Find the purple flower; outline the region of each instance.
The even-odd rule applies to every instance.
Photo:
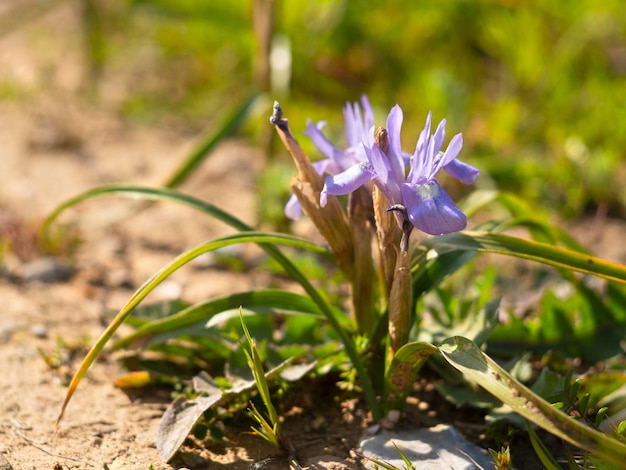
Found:
[[[364,94],[361,98],[362,111],[358,102],[346,103],[343,110],[345,125],[346,140],[348,145],[345,150],[341,150],[332,144],[321,131],[326,123],[321,122],[314,124],[309,120],[305,133],[312,141],[325,158],[314,163],[314,167],[320,175],[327,173],[331,175],[339,174],[356,164],[368,160],[362,143],[367,133],[372,131],[374,121],[373,113],[368,99]],[[285,215],[294,221],[302,216],[302,209],[295,195],[292,195],[285,208]]]
[[[466,218],[435,178],[441,168],[467,185],[473,183],[479,174],[478,170],[456,159],[462,147],[462,137],[460,133],[453,137],[445,151],[441,151],[445,138],[445,119],[441,121],[434,134],[430,135],[431,125],[431,112],[427,117],[425,126],[419,137],[415,151],[409,158],[410,170],[406,175],[405,158],[401,150],[400,133],[403,117],[401,108],[396,104],[389,113],[386,126],[387,137],[382,139],[387,144],[384,152],[374,140],[373,135],[366,134],[362,145],[367,157],[367,161],[361,161],[341,173],[326,178],[320,201],[324,205],[328,194],[337,195],[347,194],[372,180],[383,192],[391,203],[394,210],[399,210],[404,213],[413,226],[429,234],[436,235],[458,231],[464,229],[467,223]]]

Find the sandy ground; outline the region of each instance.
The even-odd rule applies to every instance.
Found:
[[[0,391],[0,469],[161,469],[174,468],[161,462],[155,444],[158,422],[171,398],[163,391],[128,394],[115,387],[112,380],[123,372],[114,360],[106,355],[93,366],[79,387],[55,433],[55,425],[67,388],[67,383],[89,346],[104,329],[103,312],[119,309],[142,282],[187,247],[233,231],[211,218],[173,204],[156,204],[138,213],[132,201],[109,198],[84,203],[63,214],[57,227],[78,223],[81,244],[70,259],[44,260],[35,242],[37,227],[58,204],[82,192],[104,184],[119,183],[160,186],[194,146],[194,136],[165,129],[134,125],[116,118],[112,110],[130,77],[107,77],[100,89],[100,105],[89,105],[77,98],[86,79],[76,2],[21,0],[0,5],[0,23],[11,8],[28,4],[20,26],[0,31],[0,94],[6,98],[0,100],[0,239],[13,243],[2,261],[6,269],[0,272],[0,370],[3,376]],[[252,225],[256,223],[255,181],[264,157],[244,141],[229,141],[222,143],[179,190],[214,203]],[[266,285],[269,279],[190,265],[174,275],[171,281],[150,295],[146,302],[175,297],[194,302],[221,294]],[[276,468],[268,458],[274,451],[263,446],[259,438],[239,433],[234,438],[187,455],[175,468],[215,468],[250,468],[251,462],[265,462],[263,468]],[[293,413],[304,459],[314,462],[328,460],[327,441],[332,438],[346,455],[351,447],[343,443],[347,435],[354,441],[361,427],[345,423],[338,408],[336,432],[326,429],[305,436],[297,413]],[[35,279],[43,273],[61,269],[60,277],[52,284]],[[63,280],[63,269],[68,260],[76,274]],[[60,359],[61,367],[50,367],[45,359]]]
[[[155,446],[155,432],[167,399],[152,404],[132,398],[113,386],[112,379],[121,372],[112,360],[96,364],[71,403],[57,433],[53,436],[54,424],[66,390],[65,375],[48,367],[41,353],[53,354],[58,340],[83,347],[102,332],[103,310],[119,308],[137,286],[179,251],[194,244],[227,232],[227,228],[190,210],[165,204],[151,207],[131,220],[127,220],[132,202],[109,199],[85,203],[70,213],[63,220],[79,222],[84,243],[73,262],[79,273],[67,282],[47,283],[23,280],[37,263],[38,253],[34,251],[27,260],[9,254],[5,260],[9,272],[0,281],[0,297],[3,306],[0,318],[0,369],[3,374],[3,386],[0,390],[0,453],[14,468],[149,468],[169,468],[160,462]],[[0,107],[0,141],[2,145],[0,180],[0,208],[5,224],[18,223],[29,229],[35,226],[60,202],[89,188],[113,182],[128,182],[157,186],[169,173],[192,144],[191,139],[163,131],[136,129],[82,112],[82,129],[73,136],[81,142],[77,147],[63,148],[64,135],[55,137],[60,144],[38,149],[33,143],[45,132],[40,117],[27,113],[22,105],[7,104]],[[254,203],[250,192],[260,160],[253,150],[239,143],[222,145],[182,190],[233,210],[249,223],[254,223]],[[156,292],[152,299],[181,295],[192,300],[225,292],[250,281],[222,273],[189,269],[176,277],[162,293]]]
[[[186,247],[231,231],[225,226],[191,210],[170,204],[158,204],[136,214],[130,201],[106,199],[84,203],[65,214],[60,223],[78,222],[83,242],[72,261],[77,273],[69,280],[52,283],[28,280],[42,255],[30,244],[20,247],[21,257],[9,254],[4,261],[8,270],[0,275],[0,454],[0,469],[172,469],[160,461],[155,444],[156,428],[170,397],[157,394],[128,395],[113,385],[113,380],[122,371],[110,357],[96,363],[74,396],[55,435],[54,426],[66,391],[67,379],[85,353],[84,348],[103,331],[103,311],[121,307],[136,287]],[[0,74],[30,89],[29,96],[0,101],[0,235],[19,232],[26,239],[34,239],[34,229],[59,203],[81,192],[105,184],[121,182],[156,186],[162,183],[192,147],[194,138],[165,129],[150,129],[118,120],[105,110],[79,104],[71,98],[82,83],[80,52],[74,47],[79,35],[74,5],[68,3],[33,21],[37,27],[18,29],[0,36]],[[227,142],[220,146],[180,190],[208,200],[254,225],[256,217],[254,183],[263,159],[259,152],[242,142]],[[164,288],[150,296],[149,300],[181,296],[192,303],[222,293],[263,285],[268,280],[192,267],[181,270]],[[574,227],[587,245],[598,247],[596,254],[615,261],[626,262],[626,249],[621,240],[625,224],[589,220]],[[211,468],[250,468],[250,462],[262,460],[267,453],[242,440],[239,446],[218,445],[214,453],[203,455],[213,461]],[[77,353],[60,369],[51,368],[43,358],[75,347]],[[64,35],[55,38],[53,48],[41,48],[57,24],[64,24]],[[337,440],[359,431],[359,426],[338,427]],[[102,92],[115,100],[115,86]],[[59,340],[67,346],[59,349]]]

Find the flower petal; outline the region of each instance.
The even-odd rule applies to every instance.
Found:
[[[480,171],[470,165],[456,159],[454,159],[447,165],[443,167],[444,171],[456,178],[465,184],[473,184],[476,179],[479,175]]]
[[[417,228],[428,234],[437,235],[454,232],[464,229],[468,223],[466,217],[454,203],[450,197],[435,179],[423,184],[402,184],[402,196],[410,222]]]
[[[357,102],[353,103],[347,102],[343,109],[345,128],[346,139],[349,147],[356,147],[361,141],[363,136],[369,127],[365,127],[360,106]]]
[[[303,212],[302,207],[299,202],[296,196],[292,195],[286,205],[284,210],[286,217],[292,220],[297,220],[301,217]]]
[[[364,113],[364,125],[363,127],[364,131],[368,131],[374,124],[374,120],[373,111],[368,98],[365,94],[361,96],[361,102],[363,107]]]
[[[388,115],[386,123],[389,143],[388,154],[389,160],[397,181],[404,181],[405,177],[405,166],[401,146],[401,128],[403,120],[403,113],[401,108],[396,104],[391,110]]]
[[[416,153],[419,153],[425,150],[430,134],[432,114],[431,110],[427,115],[425,126],[421,132],[416,146]]]
[[[421,132],[417,142],[415,151],[410,159],[410,171],[407,180],[411,183],[417,183],[422,178],[423,178],[428,171],[427,162],[427,149],[430,138],[430,134],[432,111],[428,112],[424,129]]]
[[[331,175],[326,177],[324,186],[320,195],[320,205],[325,207],[327,200],[327,195],[344,195],[350,193],[373,179],[376,175],[369,164],[362,162],[351,167],[341,173],[335,175]]]
[[[447,148],[445,152],[437,163],[437,171],[443,167],[451,163],[457,157],[461,150],[463,143],[462,134],[459,133],[453,137],[449,143]]]
[[[346,168],[355,162],[349,160],[345,153],[330,143],[320,130],[321,124],[316,125],[309,121],[304,132],[313,142],[318,149],[325,157],[338,163],[342,168]]]
[[[318,174],[323,175],[326,173],[331,174],[336,174],[344,170],[336,163],[336,162],[330,159],[324,159],[313,162],[313,166],[315,170]]]
[[[436,155],[439,152],[443,145],[445,138],[445,131],[446,119],[444,118],[439,124],[437,128],[433,137],[434,145],[434,151]]]
[[[376,174],[382,184],[387,184],[389,180],[393,178],[393,172],[390,163],[378,145],[371,143],[369,146],[364,144],[363,146],[372,169]]]
[[[400,184],[404,182],[404,177],[399,181],[397,180],[387,157],[377,145],[371,143],[371,146],[364,146],[369,161],[376,176],[376,183],[390,201],[394,204],[399,203],[401,199]]]

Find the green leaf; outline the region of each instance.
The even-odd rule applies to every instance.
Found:
[[[424,294],[433,290],[446,278],[468,263],[475,258],[476,253],[468,251],[459,253],[458,251],[447,253],[442,253],[427,259],[432,254],[424,250],[416,260],[412,269],[413,283],[413,298],[418,299]]]
[[[528,421],[526,421],[526,425],[527,431],[529,435],[531,443],[535,452],[544,466],[546,470],[562,470],[562,468],[556,460],[549,451],[543,442],[538,436]]]
[[[556,297],[556,295],[550,291],[547,291],[542,300],[541,305],[541,318],[539,318],[541,339],[548,343],[555,343],[563,339],[569,339],[574,337],[574,333],[570,321],[564,308],[567,308],[562,300]],[[568,352],[572,354],[573,350]]]
[[[306,241],[292,236],[259,232],[245,232],[228,236],[201,244],[181,254],[155,274],[139,288],[108,326],[87,354],[81,363],[70,384],[57,422],[58,423],[62,417],[65,409],[80,382],[91,365],[118,328],[123,324],[125,320],[132,312],[135,307],[156,287],[178,269],[199,256],[216,249],[234,244],[250,242],[257,243],[282,243],[288,245],[300,247],[307,246],[315,251],[323,250],[318,246]]]
[[[276,247],[272,245],[270,239],[256,241],[264,251],[278,262],[292,279],[301,285],[304,290],[318,306],[344,345],[345,349],[357,372],[362,388],[375,421],[381,420],[382,414],[371,380],[357,351],[352,337],[344,327],[343,319],[346,315],[339,315],[295,265]],[[44,239],[48,236],[52,223],[67,209],[77,204],[92,198],[108,196],[122,196],[132,198],[141,198],[147,200],[166,200],[180,203],[191,207],[215,218],[241,231],[253,231],[253,228],[213,205],[202,200],[168,189],[149,188],[133,186],[105,186],[81,194],[59,205],[45,221],[41,231]],[[89,363],[93,362],[103,347],[104,343],[94,346],[91,356],[88,355]],[[316,247],[314,251],[325,254],[328,259],[332,261],[334,257],[328,252],[305,241],[306,246]],[[78,380],[68,391],[69,396],[74,393],[74,389],[85,373],[79,370],[76,376]],[[61,419],[69,398],[67,396],[57,422]],[[120,324],[112,326],[111,334],[107,336],[107,341]]]
[[[242,105],[231,113],[217,129],[210,129],[204,132],[197,144],[188,157],[166,182],[164,186],[168,188],[174,188],[180,185],[190,175],[215,147],[219,143],[225,138],[237,132],[247,116],[258,95],[252,95],[245,100]]]
[[[437,344],[449,337],[454,336],[462,336],[467,337],[479,344],[483,344],[489,334],[498,323],[498,311],[500,303],[500,299],[495,299],[476,311],[476,305],[472,305],[468,314],[449,325],[438,324],[434,322],[430,322],[424,326],[420,331],[419,339],[428,341]]]
[[[426,342],[412,342],[404,345],[398,350],[392,359],[386,371],[385,383],[386,387],[386,398],[385,403],[388,408],[392,409],[402,403],[406,397],[407,390],[410,390],[410,386],[415,380],[418,372],[429,357],[438,352],[437,348],[431,344]]]
[[[248,360],[248,364],[253,373],[258,393],[260,394],[264,404],[269,412],[271,424],[277,435],[279,434],[278,428],[279,424],[279,420],[277,412],[272,402],[267,381],[264,373],[262,361],[258,353],[255,343],[252,338],[244,320],[243,314],[240,311],[240,321],[249,347],[249,351],[246,351]]]
[[[626,445],[599,432],[579,422],[553,407],[546,401],[521,384],[480,350],[475,344],[466,338],[455,337],[447,340],[439,347],[440,352],[449,363],[463,373],[465,377],[481,386],[510,407],[518,414],[558,437],[599,457],[616,464],[622,464],[626,458]]]
[[[238,386],[223,390],[206,374],[201,374],[194,379],[195,388],[201,395],[193,399],[189,399],[182,395],[176,398],[167,408],[161,419],[157,433],[157,448],[161,458],[164,462],[168,462],[182,445],[204,413],[208,410],[220,404],[223,400],[231,400],[236,397],[249,393],[255,389],[256,385],[255,379],[239,383]],[[290,359],[265,373],[263,378],[267,381],[277,376],[290,365]]]
[[[560,243],[569,248],[581,252],[587,252],[582,246],[564,230],[551,223],[547,212],[543,212],[523,199],[516,195],[505,191],[483,190],[478,190],[471,193],[463,204],[463,211],[469,217],[483,207],[490,206],[495,203],[506,209],[513,219],[499,223],[490,230],[499,232],[514,227],[525,227],[536,241],[554,244]]]
[[[429,238],[423,244],[441,254],[453,251],[467,251],[486,252],[507,255],[529,260],[552,266],[571,270],[612,280],[626,283],[626,266],[611,262],[576,251],[548,244],[495,233],[466,231]]]
[[[532,387],[533,392],[551,402],[561,397],[563,393],[563,377],[546,368],[542,368],[540,372],[533,384]]]
[[[282,290],[269,289],[238,293],[203,302],[183,309],[167,317],[143,323],[137,330],[115,342],[112,347],[116,349],[128,346],[141,339],[151,338],[168,333],[167,337],[174,337],[188,331],[187,327],[196,326],[202,330],[211,325],[210,321],[218,314],[228,311],[236,311],[242,305],[245,310],[249,307],[258,313],[296,315],[310,316],[312,321],[321,321],[325,319],[318,305],[307,296]]]

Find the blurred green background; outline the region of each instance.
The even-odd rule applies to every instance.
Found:
[[[626,3],[621,0],[586,1],[512,0],[341,1],[269,0],[82,0],[84,48],[89,69],[88,96],[97,101],[106,99],[103,91],[113,83],[122,83],[115,110],[126,117],[141,122],[184,126],[191,130],[205,127],[256,91],[267,92],[267,112],[245,131],[256,140],[264,131],[273,98],[281,101],[294,132],[314,157],[315,151],[301,134],[307,119],[329,121],[328,133],[339,142],[342,138],[342,105],[367,93],[375,108],[377,124],[383,124],[388,110],[398,102],[405,111],[404,148],[412,152],[427,112],[432,109],[436,122],[446,116],[448,135],[464,132],[463,159],[483,170],[478,186],[511,191],[568,219],[599,211],[622,217],[626,216],[626,165],[623,158],[626,145]]]

